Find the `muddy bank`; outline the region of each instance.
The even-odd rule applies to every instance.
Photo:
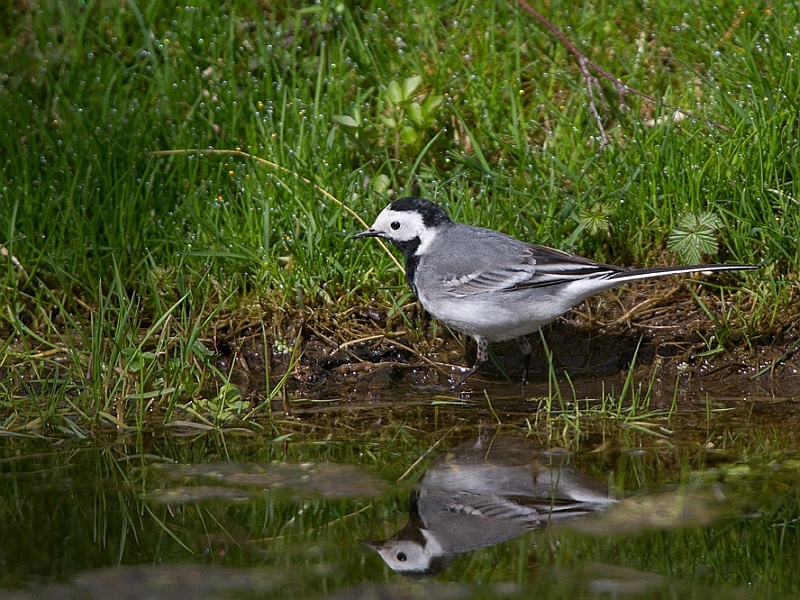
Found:
[[[635,382],[652,387],[655,403],[707,396],[734,399],[753,397],[782,399],[800,397],[800,364],[795,353],[800,345],[800,312],[784,311],[768,330],[748,334],[743,320],[754,307],[731,307],[701,285],[652,281],[595,297],[544,329],[542,338],[530,336],[534,351],[526,396],[546,395],[555,374],[568,396],[597,397],[621,386],[633,367]],[[288,370],[292,371],[286,386],[291,393],[308,398],[381,396],[399,386],[408,387],[422,395],[450,393],[447,388],[474,357],[474,343],[453,335],[426,315],[415,302],[393,315],[367,308],[351,310],[344,314],[327,315],[316,312],[290,318],[283,315],[268,348],[256,323],[218,328],[213,344],[220,357],[218,365],[253,402],[263,395],[267,363],[273,381]],[[504,387],[517,390],[522,364],[517,342],[492,345],[495,359],[486,365],[458,391],[461,395]],[[298,360],[292,361],[291,348],[296,341],[303,350]],[[264,323],[271,323],[272,315],[264,314]],[[545,345],[552,354],[552,372]],[[695,299],[688,285],[694,285]]]

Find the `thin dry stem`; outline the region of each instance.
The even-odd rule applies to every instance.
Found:
[[[616,90],[622,107],[627,108],[624,99],[628,93],[632,93],[652,103],[684,115],[689,118],[703,121],[709,125],[724,132],[730,132],[729,128],[716,122],[698,117],[687,110],[658,100],[654,97],[635,88],[630,87],[618,78],[584,55],[566,35],[547,19],[524,0],[518,0],[519,5],[529,13],[553,35],[575,58],[585,82],[589,99],[589,110],[595,118],[600,134],[600,149],[609,144],[608,138],[595,102],[595,89],[601,103],[605,108],[605,98],[596,76],[592,74],[592,70],[612,83]]]
[[[195,154],[202,154],[232,156],[238,156],[250,159],[276,170],[291,175],[309,185],[319,192],[326,198],[337,204],[357,220],[365,228],[369,226],[356,212],[326,190],[305,177],[278,164],[238,149],[203,149],[191,148],[189,149],[181,149],[154,151],[150,152],[151,155],[160,156]],[[378,239],[380,246],[389,256],[400,271],[405,272],[404,268],[382,240]]]

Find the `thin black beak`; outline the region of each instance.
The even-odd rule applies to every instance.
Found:
[[[377,552],[383,547],[383,544],[380,542],[369,541],[363,540],[359,540],[360,544],[365,547]]]
[[[372,237],[379,237],[379,232],[373,229],[369,229],[364,231],[357,233],[352,236],[353,239],[356,239]]]

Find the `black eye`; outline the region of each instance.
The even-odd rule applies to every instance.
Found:
[[[396,556],[398,561],[403,562],[405,562],[406,561],[408,557],[407,556],[404,552],[398,552]],[[395,223],[391,224],[394,225],[394,224]]]
[[[395,221],[390,224],[391,229],[397,231],[401,226],[400,222],[396,221]]]

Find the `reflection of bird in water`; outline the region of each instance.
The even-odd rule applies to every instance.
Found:
[[[490,439],[484,434],[476,441],[461,445],[439,456],[412,490],[409,503],[409,521],[393,538],[380,542],[365,542],[366,546],[374,549],[393,570],[408,576],[428,576],[443,572],[457,555],[508,540],[530,530],[552,522],[600,511],[612,503],[605,485],[567,466],[566,453],[542,451],[523,439],[507,436]]]

